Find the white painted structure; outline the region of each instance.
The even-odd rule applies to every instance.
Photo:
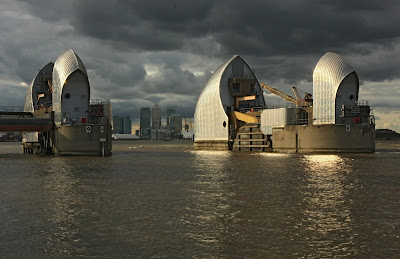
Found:
[[[262,111],[260,118],[260,128],[264,135],[272,135],[272,129],[275,127],[283,127],[287,125],[295,125],[296,121],[296,112],[297,108],[279,108],[275,109],[266,109]]]
[[[69,49],[59,56],[54,65],[52,82],[53,86],[53,93],[52,93],[54,117],[56,124],[81,124],[81,118],[88,118],[88,113],[90,92],[90,88],[87,73],[84,65],[81,60],[76,54],[75,52]]]
[[[233,98],[229,87],[229,80],[244,78],[245,79],[255,79],[254,94],[258,96],[253,105],[261,107],[265,105],[264,99],[260,85],[249,65],[239,56],[235,55],[217,69],[210,78],[204,87],[202,92],[198,100],[195,111],[195,117],[194,132],[195,142],[199,142],[217,141],[228,142],[229,138],[229,121],[228,114],[230,111],[234,111],[235,102],[235,98]]]
[[[359,82],[357,74],[347,61],[341,56],[335,53],[328,52],[321,58],[314,69],[313,80],[313,112],[314,124],[338,124],[340,121],[340,117],[342,105],[347,105],[356,104],[358,100]]]

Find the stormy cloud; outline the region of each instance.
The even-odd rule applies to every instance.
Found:
[[[88,71],[91,88],[92,98],[111,98],[114,113],[128,114],[137,119],[140,107],[150,107],[158,103],[162,108],[173,107],[179,112],[192,117],[197,98],[212,72],[222,63],[235,54],[240,54],[254,70],[259,80],[287,92],[293,84],[307,91],[312,91],[312,75],[314,66],[325,52],[332,51],[343,55],[356,70],[361,80],[360,99],[369,99],[377,114],[384,111],[398,112],[400,107],[394,96],[398,94],[400,75],[398,71],[400,64],[400,34],[398,30],[400,7],[399,1],[319,1],[315,0],[269,1],[208,0],[202,1],[175,0],[171,1],[124,1],[120,0],[54,1],[47,0],[29,1],[21,0],[17,1],[5,0],[0,5],[0,87],[3,93],[0,99],[1,105],[22,105],[26,87],[40,68],[50,61],[54,61],[65,49],[71,48],[81,57]],[[400,123],[395,123],[395,129],[400,130]],[[384,117],[379,116],[378,127]],[[267,97],[272,102],[277,100]]]

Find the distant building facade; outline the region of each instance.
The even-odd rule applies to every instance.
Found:
[[[161,106],[156,105],[151,108],[141,108],[140,119],[140,123],[139,136],[143,139],[161,140],[178,138],[182,138],[182,115],[175,113],[175,109],[169,107],[166,112],[166,116],[162,116]]]
[[[170,125],[170,116],[173,114],[175,114],[175,109],[171,108],[167,108],[167,129]]]
[[[180,114],[171,114],[170,117],[170,128],[171,132],[173,132],[177,134],[180,134],[182,131],[182,115]]]
[[[140,119],[140,136],[141,138],[150,139],[151,137],[151,121],[150,108],[141,108]]]
[[[152,109],[152,126],[151,124],[152,129],[161,129],[161,107],[157,105],[155,105]]]
[[[132,126],[130,116],[128,115],[126,115],[123,120],[124,124],[123,122],[123,134],[131,134],[131,130]]]
[[[130,115],[127,115],[123,117],[121,116],[113,116],[113,134],[131,134],[131,122]]]
[[[123,122],[119,116],[113,116],[113,134],[123,134]]]

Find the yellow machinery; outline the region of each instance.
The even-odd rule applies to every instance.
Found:
[[[261,113],[262,112],[256,112],[242,113],[237,111],[233,111],[230,116],[230,122],[233,126],[234,132],[235,137],[240,127],[248,123],[251,124],[255,124],[259,123],[259,117]]]
[[[301,98],[298,92],[296,87],[292,87],[292,90],[295,96],[296,100],[296,106],[301,107],[311,106],[313,102],[312,95],[306,92],[305,93],[305,97],[303,98]]]
[[[269,92],[278,96],[285,100],[290,102],[296,104],[296,99],[291,96],[288,95],[276,89],[271,87],[264,84],[261,84],[261,87],[269,91]]]
[[[295,96],[295,98],[280,91],[276,89],[271,87],[264,84],[261,84],[261,87],[269,91],[269,92],[278,96],[285,100],[295,104],[300,107],[309,106],[311,105],[313,100],[312,99],[311,94],[306,93],[306,95],[304,98],[300,98],[300,96],[296,88],[297,87],[292,87],[292,90]]]
[[[235,106],[237,110],[239,107],[239,102],[241,101],[245,101],[254,100],[256,99],[256,95],[252,95],[250,96],[236,97],[236,106]]]
[[[234,125],[234,129],[236,129],[236,130],[241,126],[243,122],[246,123],[258,123],[259,121],[260,112],[255,112],[250,109],[250,112],[244,113],[237,111],[233,111],[230,115],[230,122]],[[255,95],[249,95],[251,96],[246,96],[236,97],[235,108],[236,110],[239,109],[239,103],[242,101],[246,101],[255,100],[257,96]]]
[[[255,114],[255,112],[247,114],[236,111],[234,111],[231,116],[231,119],[236,120],[242,121],[248,123],[256,123],[260,120],[255,116],[260,114]]]
[[[296,101],[301,99],[299,94],[296,88],[297,87],[292,87],[292,90],[295,96],[296,100]]]

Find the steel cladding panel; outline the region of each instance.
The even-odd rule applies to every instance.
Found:
[[[354,70],[345,59],[336,53],[328,52],[321,58],[314,69],[313,78],[313,108],[314,124],[335,124],[335,98],[340,84],[346,76],[355,71]]]
[[[228,118],[224,107],[233,105],[232,98],[229,91],[228,81],[229,77],[252,77],[256,78],[247,63],[239,56],[235,55],[225,63],[220,66],[213,74],[205,85],[196,105],[195,114],[195,118],[194,133],[196,141],[228,141],[229,135],[228,130]],[[264,105],[263,95],[260,94],[257,102],[260,106]],[[257,81],[257,87],[258,94],[262,92]]]
[[[77,70],[69,76],[64,85],[62,93],[63,97],[61,98],[62,102],[61,108],[62,110],[62,117],[69,121],[70,120],[75,122],[73,123],[80,123],[80,118],[87,118],[88,113],[89,101],[89,89],[87,77],[84,73],[79,70]]]
[[[288,117],[292,117],[294,116],[287,113],[294,112],[286,108],[280,108],[278,109],[266,109],[262,111],[261,116],[261,131],[266,135],[271,135],[272,133],[272,128],[275,127],[283,127],[289,124],[288,119]]]
[[[56,124],[61,124],[62,111],[61,106],[61,98],[64,86],[68,77],[73,73],[78,70],[82,71],[85,76],[87,77],[86,69],[81,60],[73,51],[69,49],[59,56],[54,65],[53,72],[52,82],[53,90],[52,98],[54,115],[54,119]],[[88,83],[89,92],[90,94],[90,87]],[[89,101],[89,95],[88,98]]]
[[[37,95],[38,93],[42,93],[46,90],[48,90],[48,86],[46,81],[46,83],[42,82],[44,77],[49,77],[51,78],[54,65],[53,63],[49,63],[40,70],[32,81],[28,88],[26,93],[24,107],[24,111],[31,112],[32,112],[36,109],[38,109],[37,104]]]
[[[27,112],[33,112],[34,110],[32,96],[32,86],[36,78],[34,78],[27,90],[25,97],[24,107],[24,111]]]
[[[339,124],[343,123],[343,119],[341,116],[341,110],[343,105],[352,105],[356,103],[358,99],[359,83],[358,77],[356,73],[357,72],[352,72],[342,80],[337,91],[335,102],[335,114],[336,112],[335,124]]]
[[[228,141],[228,128],[223,126],[224,120],[228,125],[228,118],[225,112],[221,102],[220,93],[220,82],[222,74],[227,66],[231,61],[232,59],[226,63],[221,66],[215,71],[206,84],[200,96],[196,105],[195,114],[195,141],[212,140],[224,140]]]
[[[229,86],[229,78],[232,78],[236,76],[233,73],[233,69],[232,62],[225,67],[225,69],[221,75],[219,85],[219,94],[221,101],[221,103],[224,108],[227,107],[232,107],[234,104],[233,99],[231,96]]]

